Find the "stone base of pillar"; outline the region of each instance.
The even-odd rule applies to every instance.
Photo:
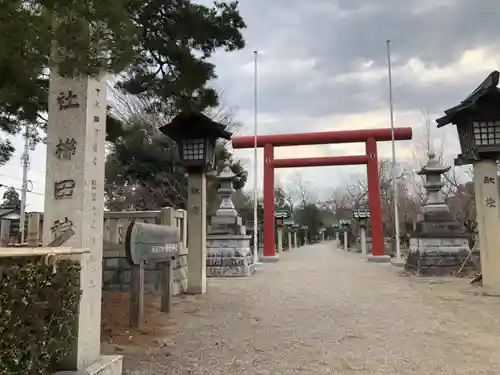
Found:
[[[391,257],[387,255],[371,255],[371,254],[367,256],[367,260],[368,262],[379,263],[390,263],[391,261]]]
[[[487,296],[499,297],[500,295],[500,284],[492,285],[484,285],[483,283],[482,293]]]
[[[98,361],[86,368],[82,370],[74,371],[58,371],[52,375],[122,375],[122,363],[123,359],[122,356],[114,355],[106,355],[100,357]]]
[[[465,239],[463,247],[458,247],[439,248],[435,247],[427,248],[417,248],[411,249],[405,264],[405,271],[409,272],[416,276],[456,276],[459,270],[462,276],[475,273],[477,269],[472,258],[469,255],[468,245]]]
[[[276,255],[272,256],[262,256],[260,259],[261,262],[264,263],[272,263],[279,262],[279,255]]]
[[[206,277],[245,277],[252,276],[255,271],[255,266],[253,260],[253,255],[250,249],[250,236],[242,235],[208,235],[207,240]]]
[[[245,277],[252,276],[255,272],[255,268],[254,263],[250,265],[240,266],[223,266],[207,267],[207,271],[206,276],[209,277]],[[233,258],[236,262],[238,258]]]

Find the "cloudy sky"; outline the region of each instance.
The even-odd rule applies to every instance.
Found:
[[[239,134],[251,135],[253,130],[253,50],[259,50],[258,79],[259,134],[284,133],[390,127],[388,91],[386,40],[391,38],[395,126],[413,126],[415,141],[397,144],[398,159],[410,162],[422,138],[423,119],[422,110],[429,111],[432,121],[469,94],[491,71],[500,68],[499,36],[500,2],[493,0],[240,0],[241,10],[248,27],[244,32],[247,42],[247,49],[234,53],[219,53],[214,57],[219,77],[215,85],[223,91],[223,103],[237,111],[237,119],[245,125]],[[286,187],[298,171],[319,192],[325,194],[354,174],[364,173],[363,167],[320,167],[297,171],[293,169],[277,171],[277,180]],[[359,154],[365,150],[362,144],[289,147],[276,150],[276,158]],[[33,193],[28,194],[28,211],[43,209],[45,149],[39,145],[31,154],[32,162],[28,178],[33,181]],[[21,187],[20,157],[22,141],[17,139],[18,152],[9,164],[0,169],[1,183]],[[433,130],[433,140],[445,139],[447,157],[450,161],[459,148],[454,129],[445,130]],[[244,160],[253,179],[252,151],[237,150],[236,155]],[[390,142],[379,147],[382,157],[391,158]],[[262,182],[262,156],[260,152],[258,182]]]

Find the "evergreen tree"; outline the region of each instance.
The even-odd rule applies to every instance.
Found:
[[[2,0],[0,4],[0,129],[10,134],[17,134],[26,123],[46,128],[46,114],[48,107],[48,87],[50,68],[58,67],[58,73],[64,76],[79,74],[95,75],[102,70],[119,75],[118,86],[132,94],[154,98],[150,110],[157,113],[180,106],[183,98],[195,99],[200,109],[217,106],[217,93],[206,84],[216,76],[214,66],[208,60],[217,49],[232,50],[243,48],[244,40],[240,31],[246,25],[238,12],[238,2],[217,2],[211,7],[195,4],[188,0],[165,1],[161,0]],[[122,133],[121,123],[109,115],[107,121],[108,140],[114,140]],[[0,161],[9,158],[9,144],[4,144],[0,149]],[[57,44],[57,59],[52,59],[51,48]]]
[[[18,191],[14,188],[12,187],[8,187],[4,193],[2,198],[2,202],[0,205],[0,207],[5,208],[19,208],[21,203]]]

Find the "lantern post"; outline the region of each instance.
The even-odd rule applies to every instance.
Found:
[[[335,245],[336,247],[340,247],[340,226],[339,222],[335,222],[332,226],[334,230],[335,236]]]
[[[294,222],[291,227],[293,234],[293,243],[295,248],[301,247],[297,237],[297,233],[299,229],[299,224],[298,224]]]
[[[362,209],[358,209],[353,212],[353,218],[359,222],[360,228],[360,233],[361,251],[363,256],[366,257],[367,255],[366,233],[366,229],[369,221],[370,216],[370,212],[369,209],[363,208]]]
[[[456,125],[461,148],[461,152],[455,160],[455,165],[459,166],[469,164],[473,164],[475,197],[478,227],[479,231],[479,245],[481,257],[481,267],[483,286],[483,292],[488,295],[500,296],[500,237],[498,233],[500,226],[499,192],[497,172],[497,161],[500,157],[500,90],[498,86],[500,73],[495,70],[465,99],[458,105],[445,111],[445,116],[436,120],[438,128],[451,124]]]
[[[206,292],[206,205],[207,171],[213,168],[215,163],[215,149],[216,143],[219,138],[230,140],[233,133],[226,131],[226,126],[215,122],[197,110],[189,109],[178,114],[169,124],[162,126],[159,130],[177,143],[181,162],[188,173],[188,196],[187,207],[188,231],[187,238],[189,250],[188,263],[188,294],[202,294]]]

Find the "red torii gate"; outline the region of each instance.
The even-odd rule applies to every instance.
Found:
[[[377,141],[390,141],[392,137],[392,132],[390,128],[375,129],[288,134],[270,135],[262,135],[257,137],[257,147],[264,147],[264,257],[275,257],[274,178],[274,168],[283,168],[319,166],[367,164],[368,194],[371,215],[372,251],[372,256],[384,256],[384,244],[380,193],[377,148]],[[315,158],[279,159],[274,159],[274,147],[347,143],[354,143],[357,142],[365,142],[366,155]],[[232,137],[232,144],[235,149],[253,148],[255,140],[253,136]],[[394,129],[394,140],[412,140],[412,131],[410,127]]]

